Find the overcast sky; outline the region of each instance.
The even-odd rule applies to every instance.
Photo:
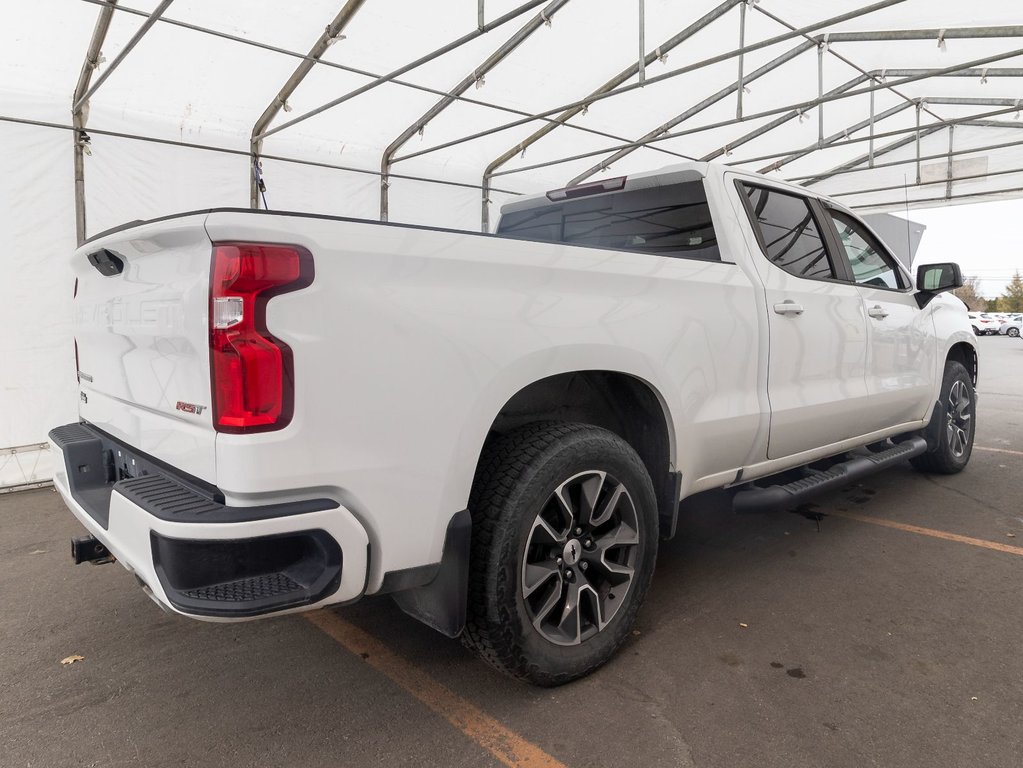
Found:
[[[981,279],[979,292],[989,299],[1000,295],[1012,274],[1018,269],[1023,273],[1023,200],[1009,200],[911,211],[909,219],[927,225],[914,264],[954,261],[959,263],[965,276]]]

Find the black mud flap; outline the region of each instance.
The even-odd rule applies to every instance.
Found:
[[[392,598],[404,612],[449,637],[457,637],[464,627],[466,618],[471,526],[471,515],[467,509],[455,514],[450,521],[446,532],[441,564],[437,569],[431,568],[435,575],[429,582],[422,585],[394,592]]]

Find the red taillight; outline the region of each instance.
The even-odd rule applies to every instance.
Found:
[[[270,297],[307,286],[312,281],[312,258],[308,251],[296,246],[248,243],[216,243],[213,250],[210,302],[210,347],[214,427],[221,432],[247,432],[280,429],[290,421],[293,407],[294,381],[291,349],[271,335],[266,328],[266,305]]]

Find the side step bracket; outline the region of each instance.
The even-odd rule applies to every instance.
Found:
[[[808,476],[787,483],[761,487],[754,486],[738,492],[733,499],[733,510],[738,513],[777,511],[799,505],[809,498],[823,492],[840,488],[851,482],[926,452],[927,444],[923,437],[913,437],[882,451],[867,455],[857,455],[821,471],[813,471]]]

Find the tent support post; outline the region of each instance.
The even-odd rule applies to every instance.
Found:
[[[791,39],[804,36],[819,29],[839,24],[906,1],[902,0],[880,0],[871,5],[821,20],[809,25],[751,44],[740,50],[733,50],[675,69],[652,78],[648,78],[647,83],[660,82],[722,62],[735,58],[739,55],[761,50]],[[518,120],[492,127],[483,132],[469,135],[414,153],[395,158],[395,162],[447,148],[551,116],[557,113],[589,105],[593,102],[627,93],[643,86],[638,83],[634,83],[591,96],[534,114]],[[832,42],[842,39],[842,34],[833,34],[830,38]]]
[[[635,151],[646,142],[669,131],[676,126],[707,109],[743,87],[738,81],[709,97],[646,134],[629,147],[620,149],[609,157],[573,178],[567,186],[578,184],[596,173]],[[799,45],[750,73],[743,80],[748,83],[752,82],[812,48],[815,43],[807,42]]]
[[[947,175],[946,198],[947,200],[951,199],[953,183],[953,164],[954,138],[955,124],[949,126],[949,143],[948,154]]]
[[[732,119],[711,123],[695,128],[665,134],[640,142],[632,142],[622,146],[592,151],[548,161],[541,164],[526,166],[493,174],[495,176],[502,176],[573,161],[621,149],[651,145],[658,142],[678,138],[682,136],[723,128],[733,125],[797,109],[804,112],[824,102],[835,101],[868,94],[872,90],[890,89],[894,85],[902,85],[923,80],[929,77],[947,76],[951,73],[978,67],[992,62],[1023,56],[1023,49],[1014,49],[1009,51],[945,68],[930,70],[925,74],[903,78],[894,84],[873,85],[840,93],[830,92],[821,99],[815,99],[805,102],[772,108],[752,115],[748,114],[741,120]],[[464,139],[436,146],[430,149],[396,158],[396,161],[426,154],[446,146],[462,143]],[[869,74],[859,76],[861,82],[871,79]]]
[[[125,46],[92,85],[82,95],[76,95],[72,109],[73,114],[80,111],[90,98],[123,61],[149,30],[155,24],[174,0],[161,0],[160,4],[153,11],[129,40]]]
[[[499,27],[542,4],[546,0],[525,0],[527,1],[478,29],[464,35],[427,54],[330,101],[273,128],[265,130],[254,138],[262,139],[295,125],[377,87],[442,56]]]
[[[797,183],[816,179],[829,178],[836,175],[842,175],[873,170],[869,166],[853,167],[847,162],[823,174],[817,174],[789,177],[786,181]],[[1011,142],[1007,142],[977,147],[955,150],[952,154],[956,156],[1017,147],[1023,145],[1023,139]],[[881,163],[875,163],[874,168],[890,168],[916,161],[911,159]],[[939,160],[947,157],[947,151],[942,153],[922,156],[921,160]],[[964,121],[961,125],[976,125],[977,121]],[[865,157],[853,162],[865,163]],[[847,193],[833,193],[834,197]],[[902,184],[896,188],[901,189]]]
[[[823,98],[824,92],[824,55],[827,44],[823,42],[817,45],[818,59],[818,98]],[[824,105],[822,102],[818,107],[818,146],[823,146],[824,138]]]
[[[813,152],[833,145],[844,138],[848,139],[849,135],[869,126],[873,130],[873,115],[869,119],[858,122],[847,127],[840,132],[827,137],[798,151],[790,153],[773,163],[760,169],[759,173],[768,173],[778,171],[784,166]],[[912,103],[903,103],[895,106],[877,115],[876,119],[883,120],[901,112],[911,107]],[[873,151],[873,133],[869,137],[870,145],[870,152],[871,158]],[[753,162],[766,158],[755,158],[742,162]]]
[[[870,93],[870,102],[869,107],[870,111],[869,122],[869,149],[868,154],[870,167],[873,167],[874,159],[874,143],[875,121],[875,96],[876,92],[872,90]]]
[[[86,220],[86,208],[84,178],[84,153],[87,137],[84,130],[86,125],[88,109],[80,107],[76,110],[73,106],[72,112],[74,165],[74,194],[77,246],[81,245],[87,237]],[[84,94],[88,91],[92,75],[98,65],[101,49],[111,22],[116,0],[111,0],[111,4],[102,8],[97,19],[83,65],[73,95],[72,104],[81,104]]]
[[[744,83],[744,54],[740,53],[738,57],[737,96],[736,118],[742,118]],[[740,6],[739,39],[739,51],[745,49],[745,36],[747,4],[744,0]]]
[[[990,112],[958,118],[941,119],[923,126],[921,130],[925,131],[932,126],[945,127],[949,125],[976,124],[990,117],[1005,114],[1015,110],[1011,105],[1006,109],[1001,109]],[[729,165],[737,165],[782,158],[781,165],[817,149],[816,144],[802,149],[773,153],[729,163]],[[843,141],[838,140],[843,136],[836,136],[825,141],[825,148],[849,146],[869,140],[869,136],[857,138],[847,138]],[[917,132],[915,127],[874,134],[876,138],[884,138]],[[900,109],[906,109],[913,104],[899,105],[881,114],[879,118],[893,114]],[[991,102],[995,105],[1007,100],[992,98]],[[862,162],[869,162],[869,157],[865,155]],[[773,170],[775,166],[769,166],[767,170]],[[852,131],[854,127],[849,127],[848,131]],[[944,152],[938,157],[945,157]],[[813,178],[811,175],[804,178]]]
[[[531,18],[443,97],[403,131],[385,148],[381,159],[380,182],[380,221],[388,221],[389,211],[389,174],[393,156],[411,137],[425,129],[426,125],[444,111],[456,98],[475,84],[478,88],[483,84],[485,75],[495,67],[539,29],[548,24],[553,15],[567,4],[570,0],[553,0],[536,15]]]
[[[483,191],[482,200],[481,231],[489,231],[489,203],[488,194],[491,184],[491,178],[495,172],[513,158],[575,116],[587,110],[587,99],[596,98],[617,88],[638,73],[639,62],[628,66],[608,81],[592,92],[583,100],[563,111],[520,143],[510,148],[490,163],[484,171],[481,187]],[[643,60],[644,65],[650,64],[726,13],[744,0],[726,0],[699,19],[664,42],[653,51],[644,55]]]
[[[260,135],[286,105],[288,100],[316,63],[340,37],[342,32],[363,4],[365,0],[347,0],[339,12],[316,41],[307,55],[299,64],[283,86],[255,123],[250,135],[251,163],[255,166],[259,162],[263,143]],[[259,189],[254,166],[249,169],[250,207],[256,210],[259,206]]]
[[[916,127],[915,140],[916,162],[916,184],[919,185],[921,181],[921,172],[920,157],[921,153],[920,138],[920,133],[922,102],[918,100],[916,108]]]
[[[919,130],[909,129],[914,134],[902,138],[875,151],[875,158],[884,155],[918,141],[922,133],[925,136],[946,128],[946,124],[937,124],[924,127]],[[867,162],[867,156],[863,155],[855,159],[842,164],[826,172],[820,174],[806,181],[802,186],[810,186],[840,173],[845,170]],[[917,158],[905,162],[918,162]]]
[[[645,52],[645,0],[638,0],[638,81],[641,83],[645,82],[646,77]]]

